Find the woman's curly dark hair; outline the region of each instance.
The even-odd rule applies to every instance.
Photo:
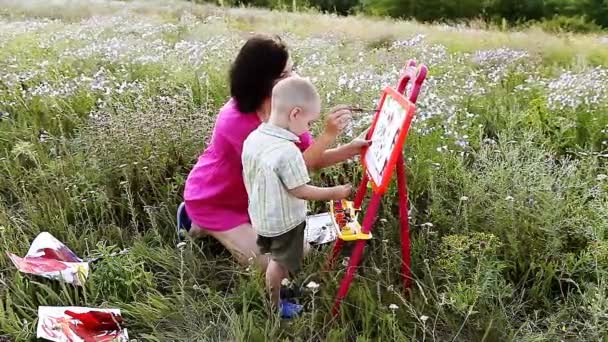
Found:
[[[233,63],[230,70],[230,86],[231,96],[236,100],[237,108],[244,113],[252,113],[259,109],[264,100],[271,95],[275,81],[280,78],[289,57],[288,49],[279,36],[273,37],[262,35],[256,35],[248,40],[241,49]]]

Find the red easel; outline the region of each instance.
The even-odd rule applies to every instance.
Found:
[[[407,186],[406,182],[405,163],[403,156],[402,149],[409,127],[409,123],[414,116],[415,104],[422,85],[426,77],[428,70],[425,65],[416,66],[416,61],[410,60],[402,70],[396,91],[403,95],[411,108],[406,128],[399,138],[399,143],[394,147],[400,151],[392,162],[396,168],[399,199],[399,209],[402,263],[402,274],[405,290],[411,287],[410,248]],[[367,240],[356,240],[346,271],[346,274],[341,282],[333,309],[332,314],[337,315],[341,303],[347,294],[362,256],[365,245]],[[363,234],[371,233],[382,198],[389,183],[381,184],[372,184],[372,196],[363,219],[361,230]],[[360,208],[366,195],[370,176],[364,166],[363,176],[353,203],[354,208]],[[327,261],[327,269],[332,267],[345,242],[344,240],[338,238]],[[381,103],[367,138],[371,137],[381,108],[384,103]],[[389,173],[384,178],[390,180],[393,166],[389,163],[385,172]],[[407,96],[405,93],[410,80],[415,80]],[[365,160],[365,150],[362,156],[362,161]],[[390,89],[386,91],[395,91]]]

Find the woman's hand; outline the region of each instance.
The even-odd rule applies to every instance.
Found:
[[[329,134],[339,134],[346,124],[342,125],[341,120],[350,120],[350,110],[346,109],[349,107],[341,107],[334,110],[328,118],[325,133],[317,138],[313,144],[304,153],[304,159],[309,170],[316,170],[342,162],[354,157],[360,154],[362,149],[371,145],[371,141],[366,139],[367,130],[348,143],[333,149],[328,149],[328,147],[335,140],[335,136]],[[345,117],[346,115],[347,119],[339,119]]]
[[[347,146],[349,150],[351,155],[354,157],[354,156],[359,154],[363,148],[371,146],[372,140],[368,140],[366,137],[369,130],[370,129],[367,129],[358,136],[348,143]]]
[[[351,121],[352,117],[350,106],[344,105],[340,105],[331,109],[329,114],[327,116],[324,133],[334,139],[340,134],[349,123]]]

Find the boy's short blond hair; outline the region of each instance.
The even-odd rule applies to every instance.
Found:
[[[273,87],[271,105],[272,111],[278,114],[285,114],[295,107],[299,107],[308,112],[320,112],[320,97],[315,87],[308,79],[297,76],[291,76],[280,81]]]

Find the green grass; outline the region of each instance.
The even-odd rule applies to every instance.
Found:
[[[130,253],[95,263],[85,287],[79,288],[18,273],[7,257],[0,258],[0,334],[13,341],[34,340],[39,305],[72,305],[121,308],[132,339],[156,341],[234,340],[363,341],[548,341],[565,340],[608,341],[608,180],[605,175],[608,156],[608,45],[595,35],[551,35],[535,30],[512,32],[473,28],[451,28],[360,17],[341,18],[313,13],[287,13],[253,9],[225,9],[182,2],[103,2],[39,4],[0,0],[0,250],[24,255],[36,234],[47,230],[82,257],[107,254],[130,247]],[[370,108],[384,86],[395,84],[397,72],[409,57],[428,64],[431,72],[419,98],[418,113],[405,147],[411,207],[413,288],[408,297],[401,291],[397,199],[394,186],[388,191],[361,269],[337,320],[329,315],[344,268],[341,263],[332,273],[319,271],[330,246],[313,251],[297,281],[304,285],[313,280],[321,285],[319,292],[305,292],[306,314],[293,322],[281,322],[270,310],[259,271],[238,266],[217,242],[207,239],[178,250],[175,245],[175,211],[182,198],[184,180],[209,139],[217,111],[228,98],[227,73],[229,63],[251,30],[284,35],[301,74],[311,77],[321,93],[325,109],[341,102]],[[333,184],[341,180],[357,183],[361,171],[358,163],[346,163],[314,175],[314,184]],[[368,118],[360,116],[354,126],[354,135],[366,127]],[[325,211],[325,203],[311,203],[314,211]],[[40,129],[48,132],[48,139],[39,139]]]

